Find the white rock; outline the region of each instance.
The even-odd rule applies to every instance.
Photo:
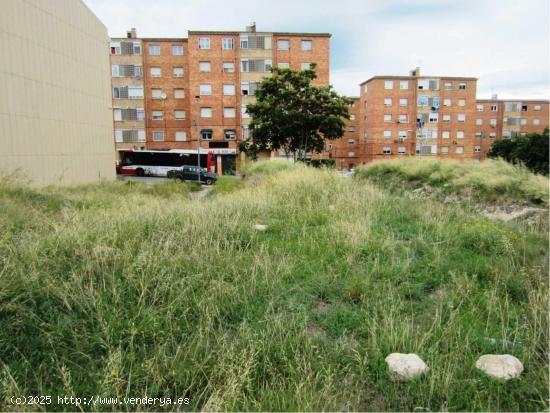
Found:
[[[255,229],[259,231],[263,231],[267,230],[267,227],[269,226],[262,224],[255,224],[254,226],[254,230]]]
[[[516,357],[507,354],[501,355],[496,355],[488,354],[480,357],[477,361],[475,365],[479,370],[481,370],[491,377],[499,379],[507,380],[518,377],[523,372],[524,368],[521,362]]]
[[[408,354],[396,353],[392,353],[385,358],[392,379],[397,380],[410,380],[428,371],[429,369],[422,359],[417,355],[413,353]]]

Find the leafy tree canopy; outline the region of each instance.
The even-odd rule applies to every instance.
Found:
[[[282,149],[288,154],[293,153],[295,158],[303,158],[307,152],[322,152],[325,145],[325,140],[333,140],[342,137],[345,132],[345,126],[344,119],[349,119],[348,107],[350,103],[349,99],[336,93],[331,86],[314,86],[310,83],[316,78],[315,65],[312,64],[311,69],[301,71],[274,68],[272,77],[264,79],[255,93],[256,102],[248,105],[247,110],[252,119],[249,125],[251,133],[251,138],[241,143],[240,149],[251,155],[263,150],[276,151]]]
[[[517,136],[511,139],[498,140],[493,143],[489,151],[488,156],[494,158],[501,158],[512,163],[522,163],[528,168],[534,172],[545,175],[549,175],[549,130],[547,127],[543,133],[535,133],[524,136]]]

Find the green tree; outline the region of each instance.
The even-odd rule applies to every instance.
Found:
[[[524,136],[517,136],[511,139],[500,140],[493,143],[487,155],[493,158],[501,158],[512,163],[522,163],[531,170],[537,173],[549,175],[549,130],[547,127],[543,133],[535,133]]]
[[[349,99],[336,93],[331,86],[314,86],[310,83],[316,78],[315,64],[309,70],[297,71],[289,69],[272,69],[273,76],[264,79],[255,93],[256,99],[255,103],[247,105],[247,110],[252,119],[249,125],[251,137],[240,144],[240,149],[249,155],[255,156],[258,152],[263,150],[276,151],[282,149],[288,155],[292,153],[295,159],[301,159],[309,152],[322,152],[325,145],[325,140],[333,140],[342,137],[345,131],[344,119],[349,119],[348,107],[350,103]]]

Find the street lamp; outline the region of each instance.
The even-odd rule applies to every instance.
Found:
[[[200,118],[200,96],[195,96],[195,99],[198,106],[198,114],[196,122],[197,132],[197,167],[198,165],[197,174],[197,181],[199,185],[201,184],[200,177],[200,172],[201,168],[200,161],[200,131],[198,122]]]

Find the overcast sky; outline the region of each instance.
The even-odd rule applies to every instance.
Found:
[[[337,1],[319,0],[227,0],[83,0],[108,28],[110,37],[123,36],[130,27],[137,27],[138,37],[187,37],[187,30],[242,30],[252,21],[256,22],[258,31],[332,32],[331,47],[331,84],[341,93],[351,96],[358,95],[358,84],[374,75],[406,75],[410,69],[420,65],[423,75],[478,76],[478,97],[485,98],[498,93],[499,98],[550,98],[549,0],[341,0]]]

